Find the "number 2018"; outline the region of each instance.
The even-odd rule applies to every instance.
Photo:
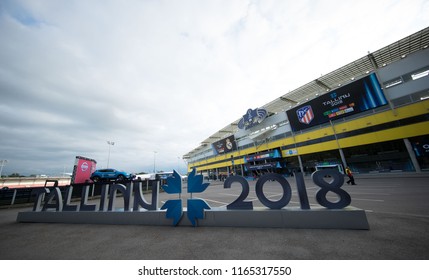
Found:
[[[315,184],[320,187],[316,194],[316,200],[320,205],[329,209],[341,209],[347,207],[351,202],[351,196],[344,190],[340,188],[344,183],[344,178],[342,174],[335,170],[320,170],[312,173],[312,179]],[[292,189],[286,178],[279,174],[273,173],[269,173],[260,177],[256,183],[255,190],[257,196],[260,202],[265,206],[271,209],[280,209],[288,205],[290,201],[292,193]],[[231,188],[233,183],[241,184],[242,190],[238,198],[227,206],[227,209],[233,210],[234,209],[253,209],[253,201],[246,201],[250,190],[249,183],[244,177],[235,175],[227,178],[224,183],[224,188]],[[310,209],[310,206],[304,180],[302,173],[295,173],[297,192],[299,197],[301,209]],[[279,183],[283,191],[282,197],[278,201],[273,201],[266,197],[263,191],[263,185],[269,181],[275,181]],[[339,197],[338,201],[332,202],[327,199],[327,192],[333,192]],[[330,177],[330,181],[325,180],[326,177]]]

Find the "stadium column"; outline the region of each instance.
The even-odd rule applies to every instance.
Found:
[[[421,172],[421,169],[415,154],[411,144],[408,138],[404,138],[403,140],[406,148],[411,159],[411,160],[416,172],[419,173]]]
[[[297,151],[297,156],[300,168],[302,174],[306,174],[304,172],[304,169],[301,157],[299,153],[298,154],[298,149],[296,143],[295,135],[293,129],[291,129],[292,136],[295,147],[296,153]]]
[[[336,132],[334,125],[332,121],[333,120],[328,121],[330,122],[335,138],[338,148],[342,163],[344,168],[346,168],[348,166],[342,149],[339,143]]]
[[[302,174],[306,174],[304,173],[304,169],[301,157],[298,153],[298,157],[297,155],[298,159],[300,168]]]
[[[339,147],[339,151],[340,155],[344,168],[346,168],[348,166],[343,152],[342,148]]]

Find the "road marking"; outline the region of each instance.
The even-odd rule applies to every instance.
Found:
[[[228,203],[218,201],[210,199],[203,198],[199,198],[204,200],[207,201],[212,202],[224,205],[228,205]]]
[[[219,195],[232,196],[238,198],[240,194],[233,194],[223,193],[219,193]],[[246,202],[247,200],[247,198],[251,198],[251,200],[253,200],[257,199],[257,197],[249,195],[248,195],[245,200]]]
[[[235,194],[223,193],[219,193],[219,195],[232,196],[236,197],[240,194]]]
[[[397,215],[408,216],[420,218],[429,218],[429,215],[414,214],[408,213],[404,213],[398,212],[400,213],[391,212],[387,212],[371,211],[377,214],[382,214]]]
[[[369,201],[380,202],[384,202],[384,200],[380,200],[370,199],[354,198],[352,198],[352,200],[356,200]]]
[[[349,194],[352,195],[360,195],[364,194],[373,195],[384,195],[388,196],[392,194],[389,193],[372,193],[366,192],[368,193],[362,192],[363,193],[359,192],[352,192],[348,191]]]

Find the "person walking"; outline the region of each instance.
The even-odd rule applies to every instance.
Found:
[[[345,183],[349,184],[351,183],[352,185],[356,185],[351,169],[347,166],[345,170],[347,175],[349,178],[349,180]]]

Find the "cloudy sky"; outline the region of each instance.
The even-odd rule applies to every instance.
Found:
[[[100,1],[38,0],[0,0],[0,159],[9,160],[3,170],[3,176],[15,172],[26,175],[35,174],[54,175],[72,171],[76,155],[97,159],[98,167],[107,167],[109,148],[107,141],[116,142],[110,149],[109,166],[132,172],[152,171],[155,165],[158,170],[185,170],[185,162],[180,158],[213,133],[241,117],[247,109],[259,107],[292,90],[320,76],[428,26],[429,20],[429,1],[419,0],[300,1],[206,0],[159,1],[155,0]]]

